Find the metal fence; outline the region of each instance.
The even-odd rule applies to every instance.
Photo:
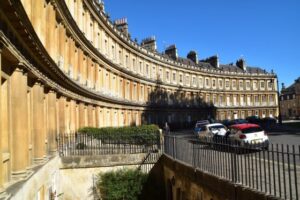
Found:
[[[157,162],[161,155],[161,151],[157,150],[158,151],[151,151],[147,153],[143,160],[140,164],[138,168],[137,169],[145,173],[149,173],[154,166]]]
[[[122,154],[131,154],[146,153],[160,149],[160,139],[158,135],[157,138],[152,138],[146,140],[140,137],[136,137],[124,138],[120,133],[120,137],[115,137],[113,138],[105,136],[99,136],[95,137],[95,136],[83,133],[78,133],[74,134],[60,134],[57,138],[57,142],[60,156],[87,155],[99,155]]]
[[[285,199],[299,199],[300,164],[300,146],[290,145],[279,145],[270,144],[268,149],[260,150],[257,145],[240,146],[236,143],[231,143],[224,140],[202,139],[204,140],[182,138],[174,136],[165,136],[164,141],[164,152],[175,159],[179,160],[191,165],[196,168],[207,173],[214,175],[229,181],[235,184],[239,184],[252,189],[263,192],[267,194]]]

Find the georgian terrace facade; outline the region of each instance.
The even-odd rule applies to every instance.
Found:
[[[216,65],[203,61],[172,58],[146,49],[131,40],[109,21],[102,6],[91,0],[40,0],[34,1],[30,0],[12,1],[2,0],[1,5],[0,57],[1,95],[1,139],[0,170],[1,174],[0,188],[6,187],[15,177],[26,176],[31,167],[44,160],[47,156],[56,151],[56,133],[73,133],[81,127],[88,126],[97,127],[139,125],[143,123],[154,123],[184,121],[194,121],[202,117],[208,117],[210,113],[202,111],[211,105],[216,112],[212,115],[217,119],[244,118],[248,116],[257,115],[262,117],[278,115],[277,98],[276,75],[257,68],[231,65],[219,65],[218,60]],[[200,101],[204,106],[198,106]]]

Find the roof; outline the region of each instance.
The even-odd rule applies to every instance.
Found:
[[[247,72],[253,74],[270,74],[265,70],[258,67],[255,67],[247,66],[245,71],[239,67],[233,64],[221,64],[220,63],[219,68],[216,68],[209,63],[208,62],[200,61],[200,59],[197,65],[192,59],[181,57],[179,57],[175,60],[178,62],[182,64],[196,67],[201,68],[211,69],[228,72],[233,72],[240,73]],[[166,54],[159,54],[163,57],[167,59],[171,59],[172,61],[172,57]]]
[[[296,79],[294,83],[288,87],[283,89],[282,89],[281,93],[284,95],[285,94],[294,94],[296,91],[296,84],[300,84],[300,77],[297,79]]]
[[[252,124],[249,123],[245,124],[236,124],[229,127],[232,128],[233,128],[241,130],[248,129],[246,128],[260,127],[260,126],[256,124]]]

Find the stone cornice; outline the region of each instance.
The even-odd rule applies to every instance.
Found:
[[[34,51],[28,51],[32,55],[26,55],[31,58],[25,57],[19,52],[5,35],[3,32],[0,32],[1,38],[6,38],[5,43],[10,43],[10,50],[14,52],[16,57],[24,63],[26,63],[26,68],[34,74],[39,78],[44,80],[49,84],[51,88],[57,88],[57,90],[67,96],[72,96],[73,98],[95,104],[95,105],[100,103],[107,104],[104,106],[113,107],[118,107],[122,108],[128,106],[137,109],[137,107],[143,109],[144,105],[128,101],[114,100],[104,96],[102,96],[84,88],[68,77],[65,73],[60,70],[56,64],[49,55],[36,34],[27,16],[23,7],[19,1],[12,1],[11,8],[15,10],[16,15],[17,19],[11,19],[12,15],[9,21],[13,21],[15,22],[13,26],[14,28],[18,28],[18,34],[22,34],[22,37],[15,37],[16,41],[17,40],[22,38],[22,44],[26,44],[27,48]],[[32,63],[28,60],[35,61]],[[39,65],[39,69],[35,68]],[[89,102],[86,100],[90,98]],[[25,34],[26,36],[25,40],[24,40]],[[24,31],[24,33],[20,31]],[[30,47],[27,45],[31,45]]]
[[[148,79],[124,68],[113,62],[105,56],[98,51],[90,42],[81,31],[71,15],[69,11],[67,6],[64,1],[56,1],[56,7],[61,19],[69,30],[67,31],[71,32],[72,36],[85,52],[94,60],[98,61],[99,64],[115,74],[120,74],[124,78],[140,83],[146,84],[154,86],[157,84],[157,81],[153,79]],[[196,74],[197,76],[201,75],[202,76],[206,76],[218,78],[236,78],[237,75],[239,75],[239,78],[250,79],[256,79],[257,75],[261,78],[269,79],[272,78],[269,74],[251,74],[253,76],[245,75],[239,73],[231,74],[227,73],[217,74],[205,74],[202,72],[204,74]],[[178,84],[172,84],[163,82],[163,87],[169,87],[175,89],[181,88],[187,90],[198,90],[201,88],[195,88],[187,86],[181,86]],[[187,68],[185,73],[187,73],[191,70]],[[171,67],[168,64],[167,67]],[[256,75],[255,78],[253,75]]]

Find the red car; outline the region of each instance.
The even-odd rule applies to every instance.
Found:
[[[233,125],[229,127],[230,131],[230,133],[228,136],[229,141],[236,142],[241,146],[244,147],[242,146],[254,145],[255,147],[259,147],[263,149],[268,149],[269,142],[269,138],[265,132],[259,125],[247,123],[248,124],[239,124]]]

